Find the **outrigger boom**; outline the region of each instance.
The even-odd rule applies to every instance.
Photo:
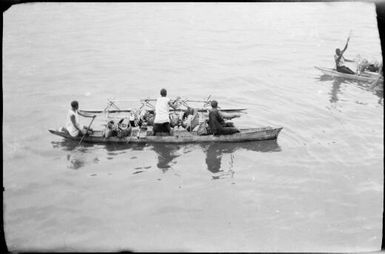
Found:
[[[116,102],[131,102],[136,100],[130,99],[121,99],[107,98],[108,103],[104,110],[78,110],[82,113],[97,114],[104,113],[108,114],[113,113],[125,113],[136,112],[136,109],[120,109],[116,104]],[[185,107],[189,107],[188,102],[200,103],[204,103],[203,107],[196,109],[200,112],[207,112],[208,110],[207,106],[210,102],[209,97],[205,100],[197,100],[181,99],[180,101]],[[148,98],[143,99],[139,99],[142,104],[141,108],[145,106],[150,107],[149,112],[154,113],[154,106],[149,102],[155,102],[157,99]],[[225,112],[232,113],[236,112],[241,113],[245,113],[246,108],[237,108],[223,109],[219,108],[220,111]],[[184,111],[184,109],[170,109],[171,112],[179,112]]]
[[[117,110],[78,110],[82,113],[98,114],[99,113],[124,113],[135,112],[135,110],[131,109],[119,109]],[[219,109],[219,111],[226,112],[234,112],[245,113],[246,108],[240,108],[238,109]],[[199,107],[198,112],[207,112],[208,109],[200,108]],[[174,111],[180,112],[185,110],[182,109],[170,109],[171,112]],[[150,112],[154,112],[154,110],[152,109],[147,110]]]

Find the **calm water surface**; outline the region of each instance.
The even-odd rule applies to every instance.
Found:
[[[90,3],[33,3],[14,6],[4,13],[3,60],[3,149],[4,222],[6,239],[10,251],[114,251],[118,250],[153,251],[366,251],[379,249],[381,244],[383,185],[383,90],[369,84],[324,77],[314,66],[332,67],[335,47],[342,48],[351,29],[351,38],[346,57],[353,59],[358,55],[382,62],[374,5],[369,3],[347,3],[223,3],[219,4],[195,3],[166,4]],[[170,97],[202,99],[210,95],[223,107],[246,107],[247,114],[233,122],[240,127],[283,126],[278,140],[230,144],[117,146],[111,145],[77,145],[47,133],[49,128],[63,127],[70,101],[77,98],[82,109],[104,109],[108,98],[156,98],[161,87],[167,88]],[[92,127],[101,129],[103,120],[98,119]]]

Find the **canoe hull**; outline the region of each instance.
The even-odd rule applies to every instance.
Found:
[[[128,144],[161,143],[194,143],[217,142],[235,142],[256,141],[277,139],[278,135],[282,129],[282,127],[277,128],[267,127],[262,128],[244,129],[239,130],[242,132],[229,135],[221,135],[217,136],[211,135],[205,135],[199,136],[184,130],[182,131],[176,130],[172,136],[153,136],[147,135],[134,130],[132,136],[121,138],[116,137],[104,138],[101,131],[97,131],[92,135],[84,137],[82,142],[93,143],[115,143]],[[72,137],[66,132],[59,130],[54,130],[50,129],[49,132],[67,139],[76,141],[80,141],[80,137]]]
[[[315,66],[315,68],[319,70],[326,75],[335,77],[351,79],[358,81],[371,82],[373,82],[379,80],[383,80],[383,77],[376,73],[370,74],[372,73],[363,73],[359,75],[355,74],[348,74],[339,72],[334,69],[330,68],[326,68],[320,67]]]

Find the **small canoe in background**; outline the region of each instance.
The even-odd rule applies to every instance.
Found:
[[[189,132],[185,130],[174,130],[172,135],[168,136],[152,136],[152,129],[142,131],[138,128],[133,128],[131,136],[121,138],[115,137],[104,138],[103,131],[94,131],[94,133],[88,136],[84,137],[83,142],[96,143],[119,143],[123,144],[142,143],[191,143],[214,142],[234,142],[257,141],[277,139],[278,135],[282,129],[282,127],[277,128],[267,127],[260,128],[240,129],[240,133],[237,133],[229,135],[221,135],[217,136],[211,135],[199,135],[195,132]],[[79,137],[73,137],[68,134],[68,132],[61,130],[54,130],[50,129],[49,132],[67,139],[78,141],[82,138]]]
[[[364,72],[360,74],[351,74],[343,73],[336,71],[336,69],[320,67],[315,66],[315,68],[319,70],[326,75],[333,76],[331,77],[345,78],[354,80],[359,81],[370,82],[379,81],[383,81],[383,77],[380,74],[371,72]]]

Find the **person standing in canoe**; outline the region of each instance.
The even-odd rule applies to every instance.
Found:
[[[170,123],[169,110],[169,106],[175,109],[176,109],[177,105],[176,103],[181,98],[178,96],[175,101],[171,102],[171,101],[167,96],[167,90],[163,88],[160,92],[161,97],[158,98],[156,102],[155,109],[155,116],[153,128],[153,135],[156,135],[156,133],[161,132],[169,133],[170,135],[171,130]]]
[[[354,62],[353,60],[349,60],[343,57],[343,54],[346,50],[348,46],[348,43],[350,39],[350,37],[348,37],[346,44],[343,50],[342,51],[338,48],[335,50],[336,54],[334,57],[336,65],[336,69],[338,72],[350,74],[355,74],[352,70],[344,65],[344,62]]]
[[[211,106],[212,108],[209,113],[209,125],[211,132],[215,135],[227,135],[236,133],[241,132],[236,128],[234,127],[233,123],[228,122],[228,123],[225,122],[217,107],[218,105],[217,101],[213,100],[212,102],[211,100]]]
[[[71,104],[71,108],[68,112],[66,126],[66,128],[69,133],[72,137],[76,137],[85,135],[86,134],[88,130],[92,131],[92,129],[88,129],[88,127],[84,126],[82,127],[80,126],[78,116],[80,115],[84,117],[96,118],[96,115],[87,115],[83,114],[78,111],[79,105],[80,104],[76,101],[72,101]]]

